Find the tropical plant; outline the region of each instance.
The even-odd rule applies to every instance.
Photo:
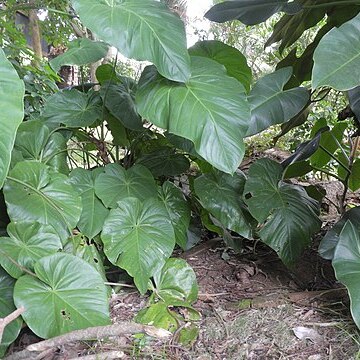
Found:
[[[117,73],[117,63],[98,66],[96,74],[98,83],[82,84],[76,88],[65,89],[43,97],[37,112],[24,120],[24,82],[1,50],[0,55],[0,90],[3,96],[0,106],[0,146],[3,151],[0,163],[0,183],[4,197],[3,212],[9,216],[3,223],[5,235],[0,240],[0,309],[0,316],[5,317],[17,307],[25,307],[22,318],[30,329],[40,337],[47,338],[77,329],[109,323],[108,292],[104,263],[126,271],[142,294],[151,291],[148,307],[139,313],[136,320],[176,331],[182,322],[190,323],[178,334],[181,341],[191,344],[199,315],[191,306],[198,296],[195,274],[185,261],[171,258],[174,247],[189,248],[189,225],[192,217],[200,216],[205,225],[231,241],[231,232],[247,239],[259,239],[276,251],[283,262],[291,268],[321,226],[318,197],[285,179],[298,174],[320,169],[328,173],[327,165],[337,163],[338,174],[345,185],[342,208],[346,210],[346,192],[359,189],[357,139],[347,144],[342,139],[347,124],[328,125],[325,120],[312,125],[312,138],[281,164],[269,159],[260,159],[251,166],[247,174],[237,170],[245,152],[244,138],[259,133],[276,124],[283,124],[282,134],[305,122],[313,104],[321,105],[320,101],[331,88],[348,92],[352,115],[357,120],[360,37],[360,6],[341,1],[328,3],[321,1],[226,1],[213,7],[205,16],[215,21],[239,20],[248,25],[258,24],[278,12],[285,12],[276,25],[269,43],[279,40],[284,48],[294,44],[307,28],[323,25],[315,38],[299,58],[293,51],[278,65],[278,69],[253,83],[251,70],[240,51],[219,41],[202,41],[187,50],[184,23],[161,2],[154,0],[128,0],[108,2],[104,0],[72,0],[71,4],[82,23],[98,41],[83,39],[75,40],[66,53],[49,63],[56,70],[65,63],[82,66],[104,58],[108,45],[115,46],[125,57],[153,63],[146,67],[138,81]],[[359,257],[358,251],[359,229],[356,219],[357,207],[343,213],[340,221],[323,241],[322,252],[332,259],[338,277],[349,289],[354,320],[360,326],[358,291]],[[4,352],[21,330],[19,319],[6,328],[0,350]],[[185,173],[190,185],[181,189],[174,180]],[[188,309],[188,317],[181,316],[172,309],[179,306]]]

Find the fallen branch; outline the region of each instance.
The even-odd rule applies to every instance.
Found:
[[[78,330],[30,345],[24,350],[7,356],[4,360],[20,360],[24,359],[29,360],[36,358],[36,354],[47,350],[47,349],[57,347],[72,342],[90,340],[97,340],[115,336],[120,336],[141,333],[145,333],[152,337],[163,338],[171,336],[171,333],[166,330],[157,328],[150,326],[133,323],[122,323],[112,325],[88,328],[86,329]]]
[[[97,353],[99,354],[90,355],[79,357],[73,358],[69,360],[105,360],[120,359],[125,358],[125,353],[121,351],[107,351],[109,352]]]
[[[11,313],[4,318],[0,318],[0,343],[1,343],[4,330],[7,325],[19,317],[25,310],[25,308],[24,307],[20,307],[20,308]]]

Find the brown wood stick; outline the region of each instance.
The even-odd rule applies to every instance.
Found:
[[[13,321],[19,317],[25,310],[25,308],[24,307],[20,307],[20,308],[14,311],[5,317],[0,319],[0,342],[1,344],[3,334],[6,326]]]

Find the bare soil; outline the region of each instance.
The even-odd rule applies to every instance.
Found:
[[[314,248],[307,251],[297,266],[291,271],[283,266],[274,252],[259,243],[255,248],[252,243],[244,243],[242,254],[236,254],[225,247],[221,241],[209,240],[197,246],[188,252],[179,255],[187,260],[196,272],[199,285],[199,299],[194,306],[203,316],[199,324],[200,333],[197,341],[188,349],[170,340],[165,342],[127,337],[114,339],[93,343],[81,343],[65,346],[43,355],[40,359],[108,359],[112,358],[135,359],[192,359],[196,360],[225,359],[307,359],[311,360],[332,359],[358,359],[360,352],[360,339],[358,331],[352,322],[348,309],[348,300],[346,292],[335,280],[330,262],[325,261],[317,255],[315,238]],[[112,318],[114,323],[132,320],[135,314],[146,305],[147,298],[139,296],[138,292],[132,289],[123,289],[111,299]],[[18,351],[29,344],[40,340],[25,331],[17,344],[11,351]],[[110,351],[125,352],[121,357],[102,357],[100,353],[108,353]]]

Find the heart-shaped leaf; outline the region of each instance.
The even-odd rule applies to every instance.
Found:
[[[66,145],[66,140],[59,132],[51,133],[48,127],[40,120],[25,121],[20,125],[17,134],[14,147],[15,151],[20,151],[24,160],[36,160],[47,164],[58,171],[66,174],[68,173]]]
[[[51,60],[50,63],[51,66],[57,73],[63,65],[78,65],[78,66],[90,64],[95,62],[103,58],[107,55],[108,50],[108,46],[104,43],[95,41],[85,38],[81,38],[71,41],[68,45],[68,49],[65,53],[58,56]]]
[[[241,82],[247,91],[251,90],[250,89],[250,85],[252,80],[252,75],[251,68],[247,65],[247,61],[244,55],[240,51],[235,48],[225,44],[223,42],[215,40],[209,40],[205,41],[200,41],[190,48],[189,51],[190,55],[195,56],[200,56],[209,58],[225,66],[228,75],[236,79]]]
[[[14,223],[10,223],[7,228],[8,237],[0,237],[0,264],[12,277],[19,278],[24,272],[12,262],[8,259],[10,258],[22,267],[32,271],[36,261],[45,256],[53,254],[62,249],[62,244],[58,234],[52,226],[48,225],[44,225],[37,222],[18,222]]]
[[[0,318],[4,318],[11,313],[16,310],[13,300],[14,279],[12,278],[0,267]],[[18,318],[5,327],[0,346],[0,356],[1,358],[4,354],[8,345],[9,345],[16,339],[20,332],[22,325],[22,319]]]
[[[92,125],[96,120],[100,119],[102,114],[101,99],[93,93],[84,93],[72,88],[71,90],[66,90],[60,91],[48,98],[44,108],[43,115],[49,123],[56,124],[63,124],[70,127],[84,127]]]
[[[185,260],[172,258],[173,259],[168,259],[162,269],[157,272],[154,276],[154,280],[156,288],[156,295],[167,304],[174,306],[190,305],[197,300],[198,288],[196,277],[193,269],[189,266]]]
[[[104,251],[110,261],[114,264],[124,269],[132,276],[139,291],[143,294],[147,291],[149,279],[153,276],[156,271],[160,269],[171,254],[175,244],[175,239],[174,230],[165,207],[159,200],[152,198],[146,200],[142,202],[138,199],[130,197],[118,202],[118,208],[111,210],[109,216],[106,220],[103,229],[101,237],[104,245]]]
[[[224,227],[236,232],[246,238],[252,238],[252,227],[255,225],[254,220],[249,213],[245,204],[242,199],[243,192],[246,179],[243,173],[238,172],[232,176],[218,171],[213,171],[202,175],[195,180],[194,185],[196,194],[199,198],[201,203]]]
[[[337,245],[339,241],[339,237],[342,230],[346,222],[350,221],[357,231],[360,231],[360,207],[356,207],[347,211],[342,217],[325,235],[321,241],[319,248],[319,254],[324,258],[328,260],[332,260],[334,256],[334,252]]]
[[[191,140],[195,145],[196,152],[214,166],[225,172],[232,173],[236,170],[244,154],[244,147],[243,138],[247,130],[250,116],[248,104],[245,97],[245,89],[238,81],[226,75],[226,68],[212,60],[202,57],[192,57],[192,76],[186,84],[172,82],[160,76],[153,66],[147,67],[141,77],[136,98],[139,113],[145,118],[156,125],[167,130],[172,133]]]
[[[250,136],[260,132],[275,124],[282,123],[292,118],[300,112],[308,102],[310,94],[308,90],[300,87],[287,90],[283,90],[285,85],[291,77],[292,69],[288,67],[276,71],[259,79],[252,89],[248,98],[251,109],[251,121],[246,135]]]
[[[12,221],[37,221],[42,224],[48,224],[53,226],[60,235],[63,241],[69,236],[69,231],[76,227],[81,213],[81,200],[78,194],[75,190],[68,182],[68,177],[62,174],[56,172],[49,167],[39,162],[33,162],[25,161],[17,164],[10,172],[5,184],[4,189],[5,200],[7,204],[7,210]]]
[[[310,242],[312,235],[320,229],[321,222],[318,217],[318,203],[313,199],[309,197],[304,189],[298,186],[282,182],[281,179],[283,170],[280,164],[269,159],[260,159],[250,167],[247,181],[246,182],[244,192],[247,205],[252,216],[258,220],[263,225],[259,233],[261,240],[277,252],[282,261],[289,266],[293,264],[301,254],[304,249]]]
[[[340,234],[338,243],[335,249],[334,256],[332,262],[335,272],[336,277],[341,283],[345,285],[348,291],[350,299],[350,308],[353,319],[357,326],[360,327],[360,305],[359,307],[360,291],[359,285],[360,277],[360,234],[358,229],[348,220],[344,226]]]
[[[107,291],[101,276],[93,267],[83,260],[70,254],[58,253],[40,259],[35,265],[35,273],[38,278],[28,275],[24,275],[17,280],[14,290],[14,302],[17,307],[24,306],[26,310],[22,316],[31,330],[38,336],[45,339],[57,336],[72,331],[85,328],[110,324]]]
[[[360,15],[357,16],[339,27],[340,28],[334,28],[325,35],[321,40],[314,53],[314,66],[312,76],[312,85],[314,89],[321,86],[329,86],[337,90],[349,90],[359,85],[360,71]]]
[[[104,169],[104,173],[98,175],[95,181],[95,190],[96,194],[108,208],[113,208],[117,207],[117,202],[127,197],[135,197],[141,200],[144,200],[151,197],[157,197],[157,187],[150,171],[142,165],[135,165],[127,170],[117,164],[109,164]]]
[[[190,75],[190,61],[186,46],[186,38],[184,25],[180,18],[174,14],[162,3],[155,0],[72,0],[73,6],[80,17],[82,23],[94,33],[96,37],[116,47],[124,56],[138,60],[146,60],[154,63],[162,75],[175,81],[187,81]]]
[[[301,5],[294,1],[288,2],[288,0],[233,0],[221,2],[212,7],[205,15],[209,20],[222,23],[231,20],[237,19],[247,25],[255,25],[265,21],[271,16],[276,13],[282,11],[292,14],[296,13],[302,9]]]
[[[135,103],[135,95],[137,88],[137,83],[133,79],[125,77],[121,77],[121,82],[112,83],[108,83],[102,86],[100,93],[105,105],[112,115],[119,119],[126,128],[134,130],[143,130],[142,120],[136,110]]]
[[[0,108],[0,153],[2,154],[0,158],[0,188],[2,188],[4,181],[9,169],[11,157],[11,151],[13,147],[17,130],[23,119],[24,113],[24,105],[23,101],[25,93],[25,88],[24,84],[11,64],[7,59],[2,49],[0,49],[0,91],[1,95]]]
[[[72,171],[69,177],[71,183],[81,196],[82,206],[82,212],[77,226],[81,232],[83,234],[90,239],[94,238],[102,229],[105,220],[109,212],[100,200],[95,193],[95,181],[98,175],[103,173],[103,169],[101,168],[94,169],[93,171],[77,168]]]
[[[173,184],[168,181],[166,181],[160,189],[159,187],[159,198],[164,204],[174,229],[176,242],[182,249],[186,250],[187,240],[187,231],[189,227],[190,221],[190,208],[183,195],[180,189]]]

